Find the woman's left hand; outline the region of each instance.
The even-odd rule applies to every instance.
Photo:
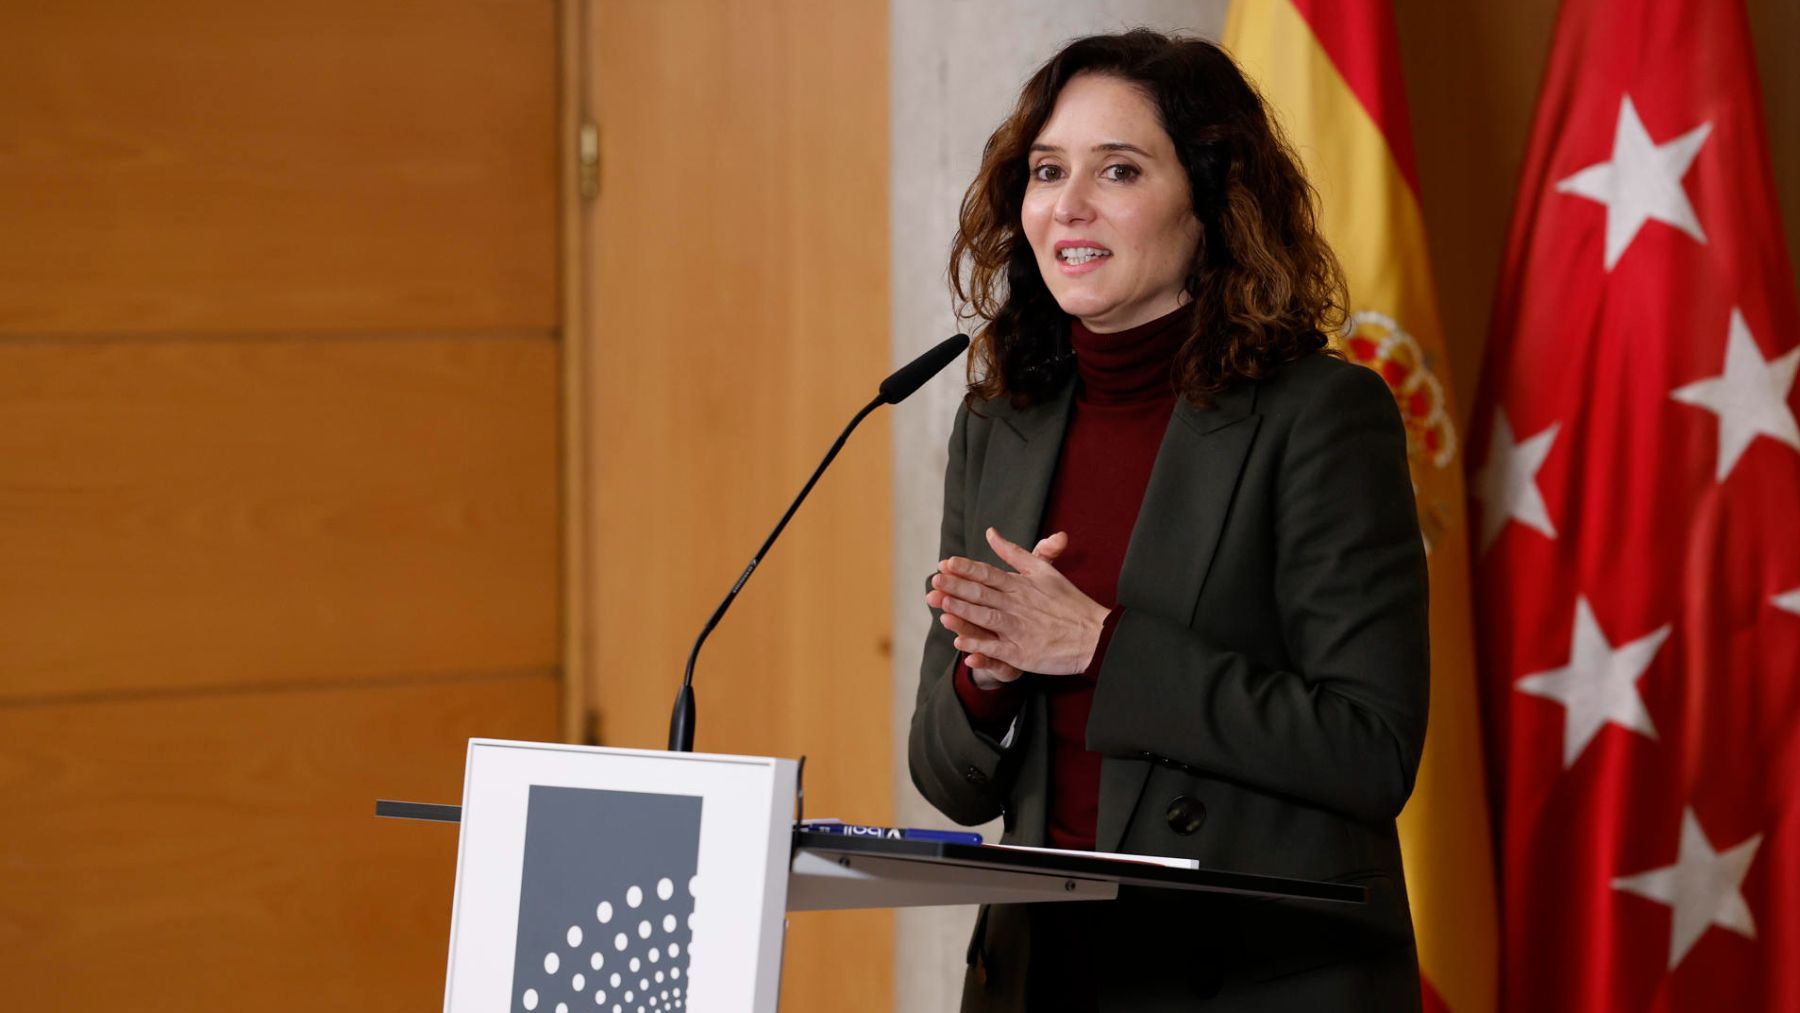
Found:
[[[1034,555],[990,528],[985,532],[989,544],[1002,561],[1014,568],[1013,573],[962,556],[942,560],[931,584],[942,600],[935,606],[987,632],[987,636],[965,633],[956,637],[955,648],[968,654],[979,654],[1045,676],[1083,673],[1091,663],[1109,609],[1093,601],[1057,570],[1051,561]]]

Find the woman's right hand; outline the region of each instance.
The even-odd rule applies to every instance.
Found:
[[[984,690],[992,690],[1018,679],[1023,673],[1013,665],[978,653],[970,653],[965,658],[976,686]],[[947,612],[940,612],[939,621],[955,635],[994,638],[993,632]],[[1047,561],[1054,561],[1067,547],[1068,537],[1065,532],[1057,532],[1037,542],[1032,554]],[[946,595],[941,591],[933,589],[925,595],[926,604],[933,609],[941,609]]]

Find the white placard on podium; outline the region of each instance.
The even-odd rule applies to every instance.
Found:
[[[468,748],[445,999],[445,1012],[604,1013],[773,1013],[777,1006],[797,763],[791,760],[475,739]]]

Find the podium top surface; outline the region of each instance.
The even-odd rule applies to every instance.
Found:
[[[822,832],[796,831],[793,836],[794,847],[823,855],[846,855],[964,866],[972,868],[1107,881],[1122,886],[1227,893],[1274,899],[1309,900],[1356,904],[1367,902],[1367,889],[1356,885],[1251,874],[1226,870],[1177,868],[1098,853],[1091,856],[990,846],[845,835]]]
[[[1057,876],[1107,882],[1127,887],[1231,893],[1273,899],[1306,900],[1358,904],[1367,902],[1367,888],[1348,884],[1270,876],[1207,868],[1191,869],[1157,865],[1125,855],[1085,854],[915,840],[857,836],[797,830],[793,834],[793,850],[803,849],[824,856],[858,856],[1042,876]],[[458,824],[462,807],[454,805],[377,800],[376,816]]]

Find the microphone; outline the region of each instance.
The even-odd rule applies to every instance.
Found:
[[[881,382],[876,396],[857,413],[839,435],[800,491],[701,630],[687,660],[683,681],[671,715],[668,747],[669,751],[692,752],[697,710],[692,685],[696,660],[701,647],[804,500],[862,420],[883,404],[897,404],[909,396],[956,358],[968,347],[970,340],[966,334],[957,334],[934,347],[891,374]]]
[[[966,334],[957,334],[945,340],[890,375],[879,384],[879,397],[881,402],[890,405],[898,404],[913,393],[962,353],[971,342]]]

